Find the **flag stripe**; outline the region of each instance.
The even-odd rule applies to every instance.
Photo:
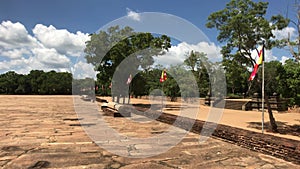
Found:
[[[249,81],[252,81],[255,77],[258,70],[259,65],[257,63],[254,67],[254,68],[249,78]]]
[[[260,65],[261,65],[264,60],[264,46],[262,46],[262,48],[258,53],[259,58],[253,69],[253,70],[248,80],[251,81],[254,79],[257,73],[259,66]]]
[[[165,81],[166,79],[167,81],[167,74],[165,70],[163,70],[161,74],[160,81],[161,83]]]

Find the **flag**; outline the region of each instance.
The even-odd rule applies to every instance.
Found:
[[[160,80],[161,83],[165,81],[166,79],[167,81],[167,74],[165,70],[163,70],[161,75]]]
[[[259,67],[259,65],[261,65],[264,60],[264,45],[262,48],[258,53],[258,57],[259,57],[256,64],[255,65],[251,74],[248,80],[251,81],[255,78],[257,72]]]
[[[130,74],[128,78],[126,83],[127,85],[131,83],[132,79],[132,75]]]
[[[259,65],[257,64],[255,64],[254,68],[249,78],[249,81],[251,81],[255,78]]]
[[[262,63],[264,60],[264,45],[262,48],[258,53],[259,58],[257,62],[258,65],[262,64]]]

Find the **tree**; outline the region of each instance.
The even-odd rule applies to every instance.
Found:
[[[0,78],[0,89],[3,93],[8,94],[15,94],[15,92],[18,87],[18,79],[20,75],[13,71],[10,71],[6,73],[1,75]]]
[[[297,16],[296,14],[297,19],[296,21],[292,20],[291,21],[292,24],[296,27],[298,35],[296,40],[295,41],[291,41],[290,36],[290,34],[288,34],[288,38],[285,40],[284,40],[288,46],[290,51],[292,55],[298,63],[299,61],[300,63],[300,5],[298,0],[295,0],[295,4],[296,10]]]
[[[185,58],[184,63],[188,68],[190,70],[191,70],[195,77],[197,81],[199,89],[200,96],[205,96],[208,94],[209,88],[209,77],[208,73],[207,68],[210,67],[208,59],[206,54],[202,52],[195,51],[191,51],[191,52],[186,54],[186,60]]]
[[[291,99],[291,104],[294,105],[300,105],[300,88],[299,90],[300,82],[300,63],[292,60],[287,60],[285,63],[284,68],[286,75],[286,85],[288,93],[287,91],[286,95],[293,99]]]
[[[249,66],[253,67],[255,64],[255,59],[251,55],[251,51],[256,49],[257,45],[262,45],[264,41],[266,45],[266,49],[270,49],[276,45],[276,41],[272,32],[274,30],[281,30],[288,25],[289,20],[280,15],[272,16],[270,20],[266,19],[265,17],[268,5],[268,2],[254,2],[250,0],[232,0],[226,5],[225,9],[213,13],[208,17],[208,21],[206,25],[209,28],[215,28],[219,30],[219,34],[217,38],[219,42],[226,42],[226,45],[222,47],[221,53],[223,54],[223,60],[233,60],[237,62],[243,66]]]
[[[16,94],[27,94],[31,93],[31,90],[30,81],[27,75],[19,75],[19,77],[17,81],[18,83],[18,87],[15,91]]]
[[[265,18],[268,5],[268,2],[254,2],[250,0],[232,0],[226,5],[225,9],[213,13],[208,17],[208,21],[206,25],[209,28],[216,28],[219,32],[217,39],[221,42],[227,42],[222,48],[221,52],[223,55],[223,61],[226,61],[227,63],[234,62],[241,67],[254,67],[255,63],[255,58],[251,57],[251,52],[256,49],[257,45],[261,45],[266,44],[266,49],[270,49],[276,45],[277,43],[272,32],[274,30],[280,30],[284,28],[289,24],[289,20],[280,15],[272,16],[270,20]],[[276,126],[275,120],[270,119],[271,126]],[[269,112],[269,117],[273,116],[271,111],[267,111]]]
[[[234,60],[224,60],[223,63],[224,68],[226,72],[226,77],[227,87],[228,91],[234,95],[239,94],[243,94],[243,96],[248,92],[248,88],[247,79],[249,78],[249,74],[245,66],[243,66],[236,61]]]
[[[40,94],[41,88],[41,86],[44,80],[43,78],[43,74],[46,73],[42,70],[31,70],[28,76],[30,81],[31,89],[32,94]]]
[[[95,70],[99,71],[99,75],[98,73],[97,76],[98,83],[107,86],[109,86],[111,82],[113,85],[113,89],[117,92],[115,93],[123,94],[123,87],[126,82],[130,72],[135,72],[140,68],[145,69],[149,69],[154,62],[153,56],[163,55],[167,49],[171,47],[170,38],[165,35],[159,36],[154,36],[150,33],[146,33],[134,32],[132,28],[128,27],[121,29],[117,26],[111,27],[106,31],[101,31],[97,34],[92,34],[90,40],[86,42],[86,46],[85,51],[86,55],[85,57],[87,61],[95,66]],[[126,61],[125,58],[129,57],[130,55],[130,60],[127,60],[129,66],[126,67],[127,70],[119,70],[118,67],[122,62]],[[117,71],[121,74],[116,81],[112,81],[113,76]]]

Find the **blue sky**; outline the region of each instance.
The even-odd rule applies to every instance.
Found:
[[[194,44],[184,43],[179,46],[174,46],[174,53],[165,58],[176,60],[182,58],[170,56],[172,55],[183,55],[177,52],[184,47],[189,47],[193,46],[200,50],[199,46],[215,50],[219,50],[221,46],[216,39],[218,32],[214,29],[206,29],[205,24],[210,13],[223,9],[228,1],[212,0],[201,1],[197,0],[182,1],[166,0],[139,1],[133,0],[79,0],[53,0],[49,1],[33,0],[19,1],[21,0],[2,0],[0,9],[0,72],[1,73],[11,70],[21,73],[27,73],[31,69],[42,69],[47,70],[54,69],[58,71],[70,71],[71,66],[83,67],[87,65],[83,63],[74,63],[82,53],[82,43],[87,40],[87,35],[95,32],[100,28],[109,23],[119,18],[127,16],[134,20],[134,17],[144,12],[158,12],[170,14],[184,19],[194,25],[204,33],[212,43],[210,44]],[[269,2],[267,17],[276,14],[281,14],[286,15],[288,5],[290,17],[295,18],[292,8],[293,0],[274,0]],[[280,60],[290,56],[286,50],[275,50],[269,52],[270,60]],[[291,26],[287,31],[294,32]],[[278,32],[279,36],[287,32]]]

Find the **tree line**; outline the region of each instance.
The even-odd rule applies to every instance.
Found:
[[[185,55],[186,58],[183,64],[171,66],[167,71],[168,79],[163,84],[159,82],[159,78],[163,69],[162,65],[154,66],[154,57],[159,57],[166,53],[171,46],[171,38],[165,35],[154,35],[150,33],[140,32],[135,32],[132,28],[128,27],[121,28],[118,26],[113,26],[104,31],[98,33],[90,34],[90,40],[86,42],[86,46],[85,51],[87,63],[93,64],[98,72],[96,80],[92,79],[84,79],[74,80],[71,73],[50,71],[46,72],[39,70],[33,70],[27,75],[18,74],[13,71],[0,75],[0,94],[72,94],[72,80],[73,82],[73,90],[77,94],[85,93],[83,88],[89,87],[90,91],[95,89],[96,94],[105,95],[111,95],[111,87],[118,92],[122,92],[123,87],[127,85],[126,80],[131,72],[139,72],[134,77],[130,85],[130,94],[136,96],[149,95],[153,89],[161,88],[167,96],[174,98],[183,95],[177,82],[170,73],[172,71],[182,75],[182,81],[189,81],[189,77],[184,76],[184,70],[190,70],[196,80],[197,86],[199,91],[200,97],[204,97],[210,94],[210,79],[208,71],[204,63],[209,63],[206,54],[200,51],[191,51]],[[222,48],[221,53],[224,59],[217,64],[225,69],[227,88],[227,95],[234,98],[239,97],[250,97],[255,93],[261,93],[261,72],[259,71],[254,81],[250,82],[248,80],[251,71],[256,61],[250,53],[259,46],[265,43],[266,49],[288,46],[292,49],[297,49],[290,46],[299,46],[299,41],[291,42],[287,34],[287,39],[279,40],[274,39],[273,30],[281,30],[287,26],[290,20],[280,15],[271,16],[271,19],[266,19],[266,13],[269,2],[254,2],[250,0],[231,0],[224,9],[213,13],[209,16],[206,26],[209,28],[216,28],[219,32],[218,41],[225,44]],[[291,59],[282,64],[278,61],[265,62],[265,89],[268,96],[277,93],[286,98],[291,98],[290,105],[300,105],[300,92],[298,88],[300,81],[300,69],[298,56],[300,52],[293,51],[293,55],[295,59]],[[121,72],[117,80],[113,79],[114,72]],[[125,67],[120,71],[120,64],[125,63],[130,66]],[[192,94],[192,90],[183,92]]]
[[[73,94],[89,94],[81,90],[83,90],[89,83],[89,91],[92,91],[99,95],[109,96],[111,93],[111,87],[109,83],[104,83],[98,79],[96,80],[90,78],[82,79],[72,79],[72,74],[68,72],[54,72],[56,71],[45,72],[41,70],[32,70],[29,74],[25,75],[16,73],[13,71],[8,72],[0,75],[0,94],[72,94],[72,86],[73,88]],[[123,83],[123,85],[130,85],[130,94],[135,97],[137,97],[151,94],[150,92],[156,89],[162,89],[166,95],[174,99],[183,95],[177,82],[169,72],[176,72],[183,81],[188,81],[190,77],[186,77],[186,73],[182,70],[186,69],[190,69],[196,80],[200,97],[205,97],[209,94],[210,86],[209,75],[204,65],[203,67],[203,61],[207,62],[206,54],[194,51],[192,51],[186,55],[185,64],[173,66],[167,69],[167,80],[161,84],[159,80],[163,69],[163,65],[158,65],[146,71],[141,71],[134,76],[130,84]],[[300,86],[300,64],[292,59],[290,59],[283,64],[278,61],[265,62],[265,92],[269,95],[276,93],[285,98],[290,98],[290,105],[300,105],[300,90],[298,86]],[[259,71],[255,82],[254,80],[250,90],[248,90],[250,84],[248,80],[251,71],[245,71],[241,68],[237,67],[231,67],[236,70],[239,76],[229,71],[225,72],[227,84],[227,89],[228,97],[235,98],[250,97],[255,93],[259,93],[261,89],[261,72]]]
[[[29,74],[25,75],[16,73],[15,71],[10,71],[0,75],[0,94],[35,94],[48,95],[61,94],[63,95],[68,94],[72,94],[72,74],[68,72],[57,72],[53,71],[45,72],[42,70],[32,70]]]

